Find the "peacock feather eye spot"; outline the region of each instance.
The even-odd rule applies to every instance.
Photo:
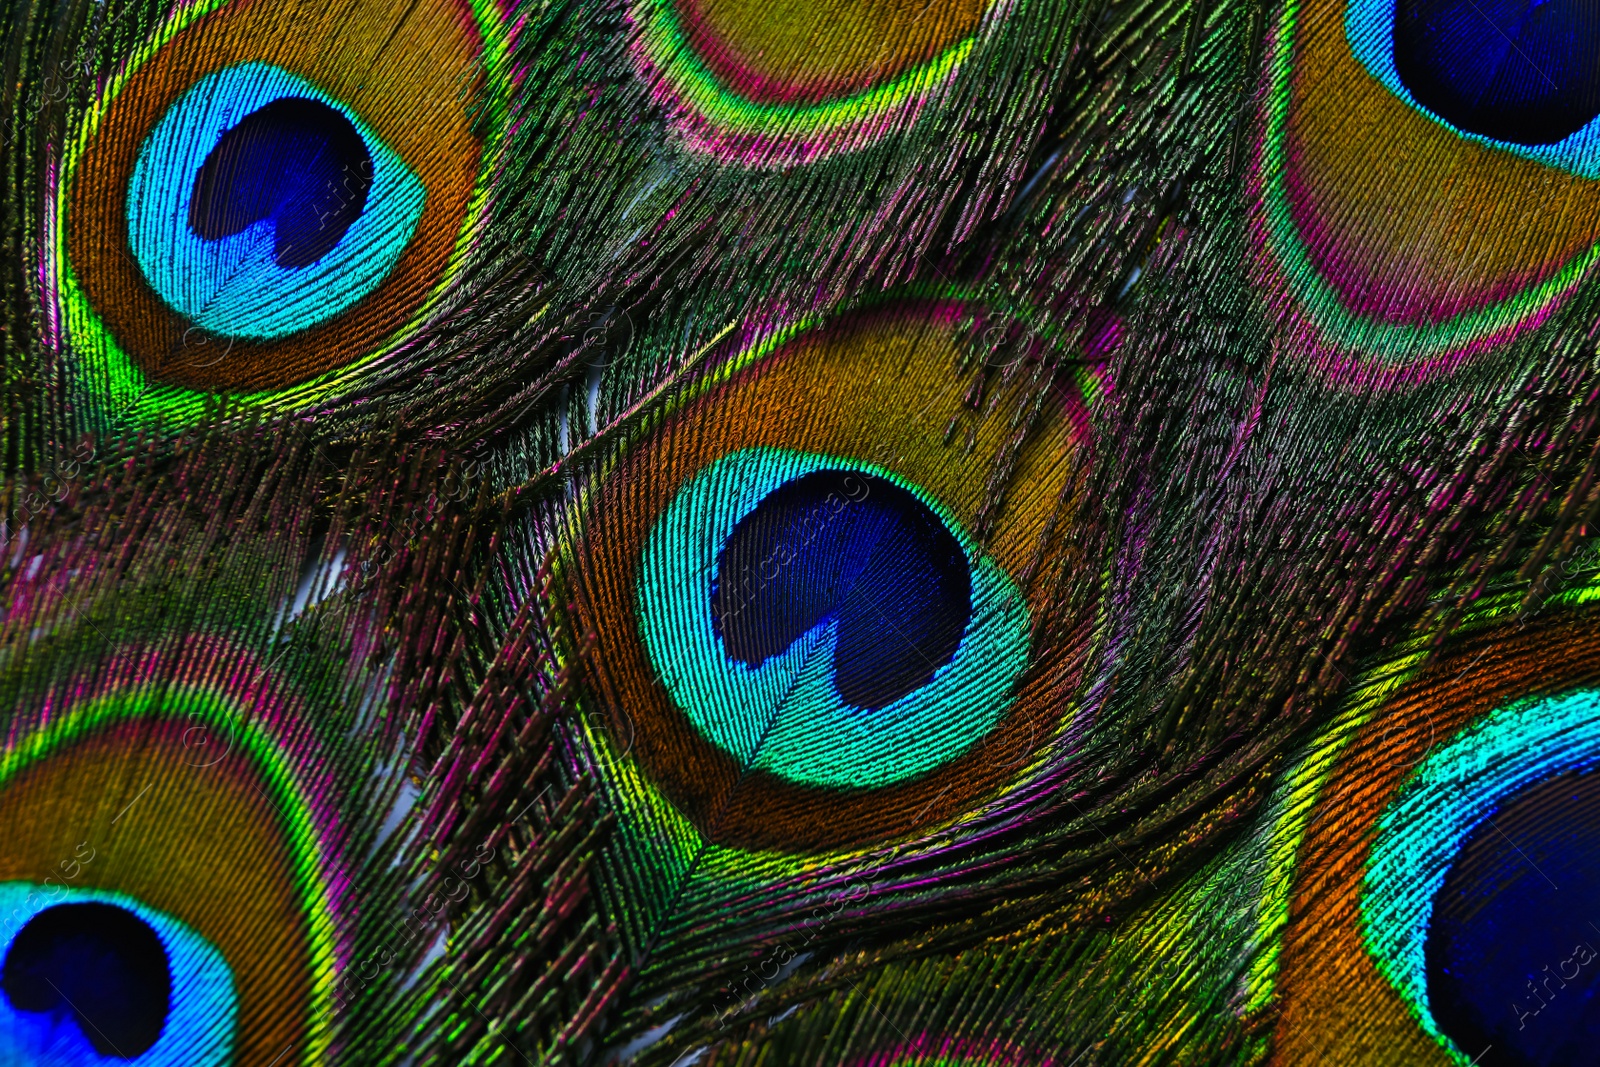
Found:
[[[838,152],[864,147],[918,120],[934,87],[949,86],[973,50],[994,5],[985,0],[932,0],[914,5],[892,0],[857,0],[831,5],[787,5],[781,9],[749,0],[634,0],[631,13],[642,31],[632,50],[639,74],[663,92],[687,145],[725,162],[766,167],[776,162],[808,163]]]
[[[156,1044],[165,1026],[170,1009],[171,975],[166,952],[154,929],[130,911],[109,903],[60,904],[37,913],[17,934],[5,954],[0,986],[12,1007],[20,1011],[74,1017],[87,1040],[100,1055],[136,1059]]]
[[[1578,132],[1600,113],[1600,11],[1585,0],[1398,0],[1394,25],[1394,65],[1399,78],[1421,106],[1466,132],[1527,146],[1555,144]]]
[[[302,78],[264,63],[243,63],[204,78],[170,108],[143,145],[129,185],[127,222],[131,246],[147,281],[171,309],[205,330],[224,337],[264,340],[291,336],[340,314],[377,289],[406,248],[424,211],[425,191],[415,172],[352,112]]]
[[[988,5],[981,0],[951,0],[918,7],[868,0],[828,7],[787,9],[777,18],[769,7],[744,0],[683,0],[672,5],[672,13],[684,23],[691,46],[714,75],[758,105],[816,103],[867,91],[922,63],[927,63],[975,31]],[[931,9],[937,17],[926,18]]]
[[[1021,383],[999,388],[962,449],[946,435],[953,416],[971,409],[964,303],[910,300],[867,309],[731,354],[727,379],[678,404],[660,424],[629,443],[588,498],[562,574],[573,583],[575,620],[596,641],[592,738],[641,785],[632,802],[673,824],[684,818],[718,846],[808,853],[886,839],[953,817],[1027,772],[1030,760],[1065,727],[1088,648],[1089,620],[1057,598],[1078,565],[1066,548],[1089,455],[1075,395],[1051,391],[994,511],[994,466],[1031,395]],[[1075,635],[1071,641],[1035,646],[1036,625],[1043,618],[1061,618]]]
[[[701,736],[742,762],[792,783],[837,788],[878,788],[918,777],[959,758],[991,730],[1009,711],[1014,684],[1028,663],[1031,637],[1027,604],[1015,581],[918,487],[855,460],[787,449],[748,448],[726,455],[689,480],[656,523],[646,544],[637,586],[643,637],[659,676]]]
[[[1305,365],[1339,385],[1410,386],[1501,347],[1550,319],[1600,261],[1600,10],[1583,0],[1305,0],[1282,9],[1267,75],[1273,103],[1266,110],[1260,159],[1253,166],[1260,198],[1252,221],[1262,284],[1274,290],[1313,340]]]
[[[307,268],[336,246],[363,211],[373,179],[373,159],[355,126],[336,109],[304,97],[287,97],[265,105],[228,130],[210,152],[195,179],[189,211],[190,226],[206,242],[233,236],[264,220],[271,220],[274,232],[274,261],[284,268]]]
[[[140,1067],[219,1067],[230,1062],[254,1062],[253,1040],[240,1041],[241,1008],[237,972],[216,942],[188,922],[129,893],[62,881],[59,868],[42,882],[0,880],[0,1063],[47,1063],[78,1067],[130,1062]],[[104,848],[77,854],[94,857],[78,868],[79,883],[110,857],[109,841]]]
[[[55,231],[64,317],[88,397],[134,416],[196,411],[205,394],[224,393],[264,405],[304,401],[303,386],[322,396],[344,391],[368,367],[400,356],[404,341],[424,328],[457,281],[490,223],[490,162],[504,152],[509,79],[496,61],[503,28],[500,5],[428,0],[398,6],[378,0],[242,0],[176,8],[148,47],[134,54],[117,77],[104,81],[62,154],[62,225]]]
[[[1590,1061],[1600,1025],[1600,879],[1592,860],[1600,838],[1600,695],[1593,685],[1592,665],[1600,630],[1556,625],[1535,635],[1500,635],[1510,655],[1491,665],[1479,665],[1481,647],[1471,642],[1401,685],[1351,735],[1330,735],[1338,770],[1322,788],[1317,814],[1297,847],[1303,869],[1324,869],[1339,856],[1356,860],[1326,882],[1305,882],[1297,895],[1313,922],[1293,921],[1279,961],[1288,1017],[1362,1019],[1358,1034],[1336,1026],[1304,1031],[1280,1024],[1276,1032],[1283,1062],[1367,1062],[1379,1047],[1388,1062],[1453,1062],[1505,1067],[1542,1067]]]
[[[1600,914],[1600,873],[1592,862],[1600,843],[1600,772],[1570,772],[1540,781],[1509,797],[1469,834],[1435,895],[1425,946],[1427,992],[1433,1016],[1441,1031],[1468,1053],[1490,1049],[1478,1062],[1489,1067],[1546,1067],[1583,1061],[1600,1037],[1600,956],[1595,950],[1600,934],[1590,922]]]
[[[914,495],[883,478],[842,470],[825,470],[802,476],[776,489],[737,524],[720,553],[712,589],[712,619],[730,659],[758,668],[818,626],[837,625],[834,683],[845,703],[873,712],[928,684],[955,654],[971,616],[971,577],[961,546],[939,518]]]

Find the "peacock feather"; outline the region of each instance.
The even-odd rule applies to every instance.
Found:
[[[0,622],[0,1064],[595,1064],[868,1067],[1137,1064],[1571,1064],[1591,1055],[1600,923],[1590,851],[1600,814],[1596,516],[1600,504],[1599,19],[1585,3],[1511,0],[772,0],[11,0],[0,25],[4,278]]]

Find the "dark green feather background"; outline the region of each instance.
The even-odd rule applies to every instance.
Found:
[[[1585,920],[1600,921],[1588,776],[1600,757],[1600,567],[1590,526],[1600,505],[1597,176],[1585,139],[1506,140],[1558,106],[1600,109],[1583,6],[1503,4],[1480,16],[1550,83],[1524,102],[1513,55],[1470,105],[1440,103],[1483,59],[1442,30],[1462,5],[1354,0],[752,4],[609,0],[7,2],[3,28],[3,538],[0,542],[0,908],[7,947],[41,907],[117,907],[161,936],[172,987],[152,1043],[117,1051],[119,991],[24,995],[48,977],[126,966],[133,950],[65,936],[24,974],[24,949],[1,947],[0,1061],[62,1063],[935,1065],[1556,1063],[1592,1053]]]

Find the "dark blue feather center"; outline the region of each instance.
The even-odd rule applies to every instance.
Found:
[[[218,240],[241,232],[263,220],[271,220],[275,228],[274,258],[279,267],[305,268],[333,249],[363,212],[373,177],[373,163],[367,146],[350,120],[333,107],[308,98],[286,97],[262,107],[228,130],[208,155],[197,176],[190,204],[190,226],[203,240]]]
[[[59,905],[39,912],[18,933],[6,951],[0,983],[9,1004],[18,1011],[52,1014],[74,1018],[85,1037],[101,1055],[131,1060],[149,1049],[159,1040],[171,1006],[171,976],[166,951],[156,933],[142,920],[125,909],[102,902]]]
[[[1551,144],[1570,136],[1600,114],[1600,7],[1591,0],[1397,0],[1394,28],[1394,56],[1397,75],[1421,105],[1462,130],[1525,146]]]
[[[753,667],[783,652],[820,623],[837,623],[835,685],[845,703],[874,711],[924,686],[954,656],[971,616],[971,576],[963,549],[941,519],[912,493],[882,478],[840,469],[804,474],[772,492],[736,525],[719,555],[712,591],[712,623],[729,657]]]
[[[1435,901],[1425,944],[1428,997],[1436,1022],[1479,1067],[1540,1067],[1593,1062],[1600,1045],[1600,812],[1600,772],[1561,775],[1529,787],[1501,803],[1493,815],[1471,833],[1453,861]]]

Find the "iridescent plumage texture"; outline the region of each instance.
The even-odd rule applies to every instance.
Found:
[[[1600,1039],[1600,881],[1592,871],[1600,819],[1600,280],[1600,20],[1578,0],[415,0],[12,0],[0,25],[4,403],[0,420],[0,1062],[66,1064],[825,1066],[1571,1064]]]

